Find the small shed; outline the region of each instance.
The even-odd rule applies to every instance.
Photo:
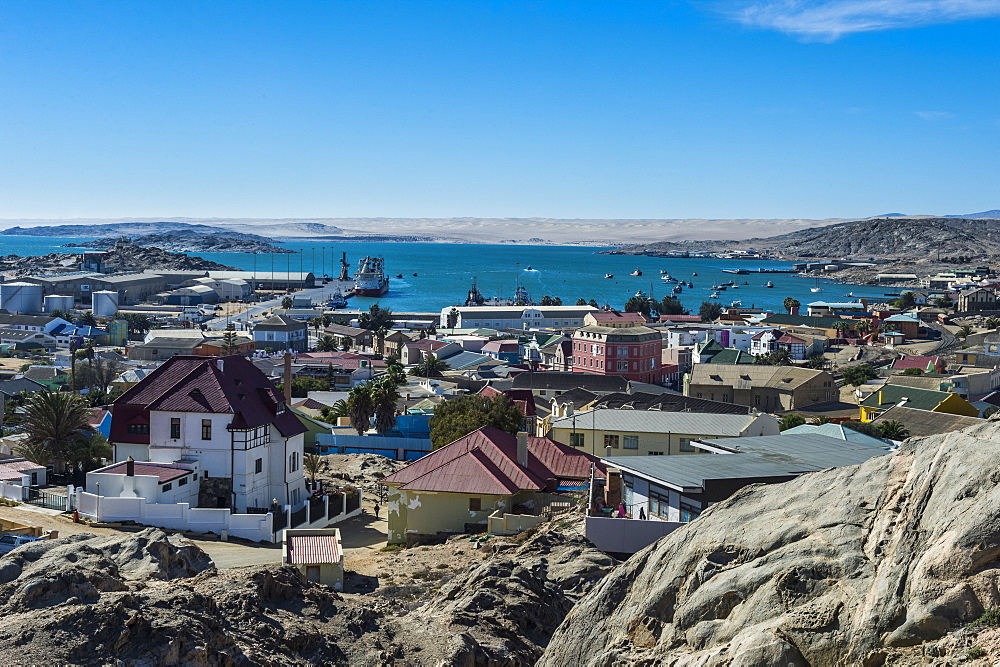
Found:
[[[283,564],[292,566],[298,569],[308,581],[325,584],[337,590],[341,590],[343,586],[344,568],[344,560],[340,532],[338,528],[326,528],[324,529],[286,529],[283,534]]]

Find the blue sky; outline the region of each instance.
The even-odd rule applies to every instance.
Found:
[[[263,2],[36,2],[3,0],[0,14],[0,218],[125,217],[129,216],[332,217],[538,216],[564,218],[826,218],[887,213],[968,213],[1000,206],[1000,0],[753,0],[746,2],[547,1]]]

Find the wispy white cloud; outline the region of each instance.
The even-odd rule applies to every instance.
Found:
[[[754,28],[777,30],[811,41],[834,41],[847,34],[914,27],[973,19],[1000,17],[1000,0],[752,0],[734,7],[730,4],[719,6],[722,13],[734,20]]]
[[[943,120],[950,119],[955,117],[953,113],[942,111],[915,111],[914,114],[923,119],[929,121]]]

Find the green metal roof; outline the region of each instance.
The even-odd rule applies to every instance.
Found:
[[[907,399],[905,406],[911,408],[926,410],[931,410],[944,400],[951,396],[951,392],[944,392],[899,385],[886,384],[880,389],[874,392],[860,403],[865,407],[879,409],[887,409],[899,404],[903,399]]]

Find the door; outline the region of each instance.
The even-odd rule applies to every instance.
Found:
[[[320,566],[307,566],[306,573],[306,577],[309,582],[319,583],[320,579]]]

